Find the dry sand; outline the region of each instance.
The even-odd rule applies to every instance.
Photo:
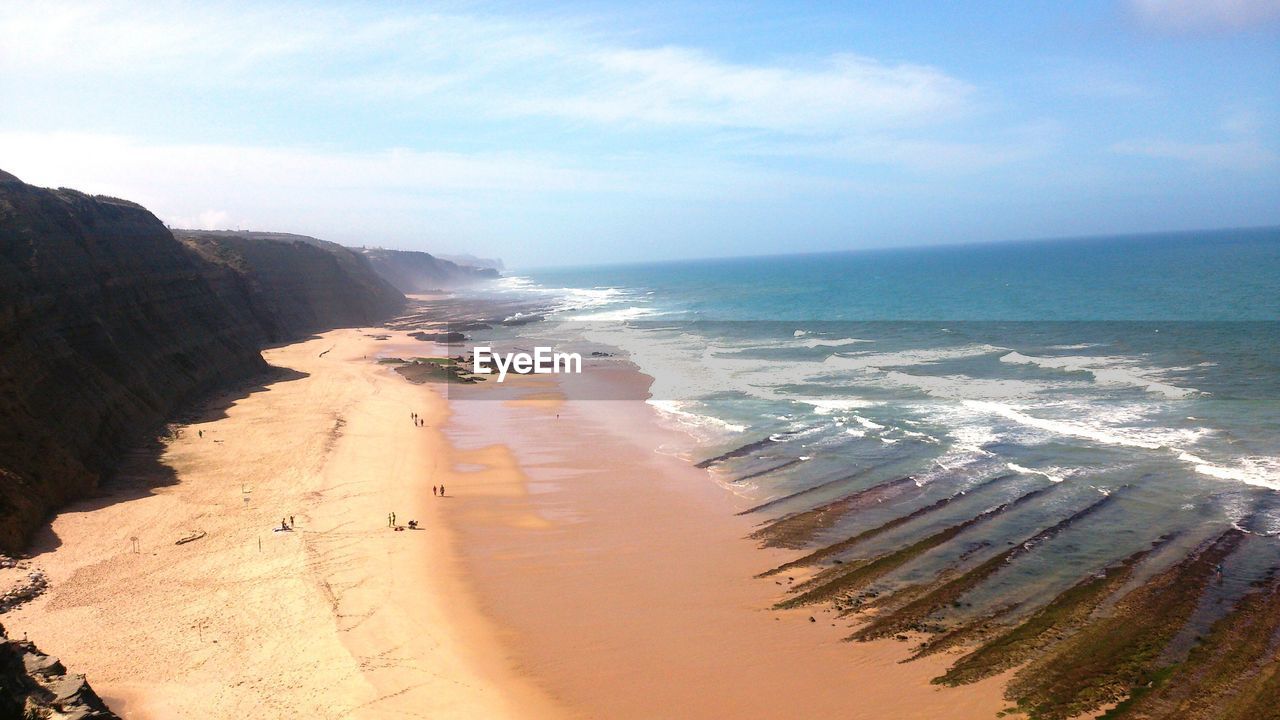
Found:
[[[36,542],[34,564],[48,571],[52,590],[4,619],[12,631],[29,633],[45,651],[60,657],[128,718],[401,717],[464,718],[540,717],[559,713],[534,685],[510,670],[488,621],[479,615],[459,574],[451,537],[440,521],[445,508],[431,500],[432,473],[447,457],[438,429],[447,411],[444,402],[427,387],[413,386],[371,357],[384,346],[356,330],[343,330],[264,353],[269,362],[291,372],[261,389],[229,394],[188,426],[160,454],[140,452],[109,493],[61,512]],[[396,532],[387,527],[387,513],[394,511],[400,524],[417,518],[425,530]],[[180,546],[173,543],[189,531],[207,532],[204,538]],[[294,532],[272,532],[289,515],[296,517]],[[409,417],[416,410],[430,427],[416,428]]]
[[[751,523],[732,514],[746,505],[684,461],[653,451],[688,440],[658,426],[643,397],[647,379],[630,369],[594,373],[593,380],[631,387],[634,401],[563,401],[560,386],[543,378],[520,378],[518,400],[462,400],[459,396],[494,392],[489,386],[451,393],[449,405],[428,386],[413,386],[372,358],[405,339],[377,342],[360,331],[342,330],[263,354],[294,376],[226,397],[157,454],[142,452],[109,494],[64,510],[37,542],[35,564],[48,572],[52,590],[4,620],[62,659],[130,718],[387,717],[798,718],[990,718],[1004,706],[999,679],[955,691],[928,685],[947,658],[899,665],[907,647],[892,641],[864,645],[839,642],[848,629],[825,613],[771,611],[783,588],[750,577],[784,558],[744,540]],[[392,532],[385,515],[394,510],[400,523],[416,517],[426,530]],[[296,516],[295,532],[271,532],[287,514]],[[208,533],[201,540],[174,545],[189,529]],[[446,483],[451,497],[432,498],[430,486]],[[430,427],[414,428],[412,411],[422,413]]]

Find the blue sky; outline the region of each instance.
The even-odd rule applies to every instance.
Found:
[[[67,186],[139,200],[172,225],[297,231],[347,243],[500,256],[519,266],[774,253],[1217,227],[1280,224],[1280,0],[1115,0],[1005,3],[516,3],[237,3],[15,2],[0,8],[0,166],[35,184]]]

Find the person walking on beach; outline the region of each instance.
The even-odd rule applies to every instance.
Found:
[[[439,496],[442,497],[445,495],[445,487],[442,483],[440,486],[440,491]]]
[[[203,430],[198,430],[198,437],[202,439],[203,437]]]
[[[438,490],[437,486],[433,485],[432,489],[433,495],[434,496],[436,496]]]
[[[395,513],[393,512],[392,511],[390,518],[391,516],[391,523],[392,527],[395,527],[396,523],[395,517]]]
[[[390,512],[387,517],[388,523],[388,527],[392,527],[393,523],[393,516]]]
[[[294,516],[290,515],[289,518],[289,523],[290,527],[294,526],[295,522],[294,521]]]

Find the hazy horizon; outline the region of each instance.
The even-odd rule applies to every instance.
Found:
[[[546,264],[512,265],[502,258],[493,258],[503,261],[508,275],[510,271],[576,269],[597,267],[657,265],[671,263],[694,263],[702,261],[722,261],[796,257],[919,250],[976,248],[993,246],[1066,242],[1081,242],[1115,240],[1136,240],[1149,236],[1189,235],[1231,232],[1280,232],[1280,224],[1236,227],[1196,228],[1180,230],[1121,233],[1102,233],[1082,235],[962,241],[949,243],[924,243],[909,245],[871,246],[825,250],[759,253],[755,254],[690,256],[669,258],[558,264],[550,265]]]
[[[162,2],[145,7],[107,0],[0,7],[0,60],[7,102],[0,108],[0,167],[31,184],[67,187],[139,201],[172,226],[295,232],[346,244],[501,258],[517,268],[828,252],[1280,225],[1280,1],[1094,0],[1063,7],[874,3],[845,7],[671,3],[641,8],[610,2],[538,3],[262,3],[249,10],[229,3]]]

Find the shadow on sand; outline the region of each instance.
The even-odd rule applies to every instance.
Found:
[[[92,496],[70,503],[58,510],[58,514],[86,512],[150,496],[156,489],[177,484],[178,478],[174,469],[163,462],[163,453],[169,441],[188,431],[184,426],[215,421],[226,417],[227,410],[242,400],[277,384],[307,378],[309,374],[289,368],[270,367],[267,371],[213,392],[186,409],[175,414],[150,438],[136,447],[123,453],[115,469],[105,478]],[[33,535],[27,551],[32,558],[57,549],[62,543],[49,522]]]

